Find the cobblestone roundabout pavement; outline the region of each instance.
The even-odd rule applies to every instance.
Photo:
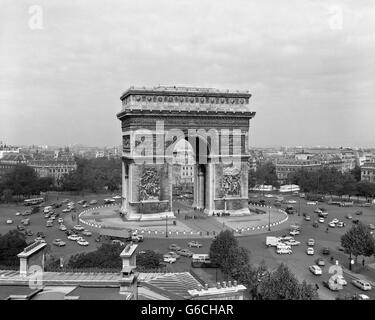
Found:
[[[126,230],[143,234],[145,238],[164,238],[168,231],[168,237],[175,238],[211,238],[221,231],[226,229],[233,230],[236,236],[245,236],[267,232],[269,223],[273,230],[278,230],[287,227],[285,223],[288,219],[288,215],[283,211],[273,207],[258,207],[266,213],[260,214],[252,213],[251,215],[231,216],[220,217],[201,214],[191,219],[184,219],[178,215],[174,222],[162,220],[160,221],[127,221],[121,217],[118,205],[104,205],[102,206],[94,207],[79,213],[79,221],[87,227],[97,231],[105,231],[106,234],[111,234],[112,230],[114,236],[118,231]],[[70,221],[73,225],[76,222]]]

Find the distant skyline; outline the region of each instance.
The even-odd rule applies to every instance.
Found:
[[[324,1],[320,0],[256,1],[238,0],[226,1],[166,0],[154,1],[41,0],[37,3],[29,0],[0,0],[0,140],[15,145],[64,145],[115,146],[121,144],[121,125],[115,114],[121,110],[120,96],[130,86],[178,85],[250,90],[250,108],[257,113],[251,123],[250,140],[253,147],[304,146],[370,147],[375,145],[375,97],[373,93],[375,86],[375,3],[371,0]],[[36,20],[40,8],[43,22]]]

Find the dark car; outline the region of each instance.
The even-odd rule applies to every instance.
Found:
[[[357,215],[361,215],[364,213],[360,210],[359,210],[354,213]]]
[[[71,230],[66,230],[65,233],[68,237],[69,236],[73,234],[74,234],[76,233]]]
[[[38,237],[45,238],[45,236],[43,232],[37,232],[36,236]]]
[[[26,235],[28,236],[32,236],[33,234],[33,232],[29,229],[28,228],[25,232]]]
[[[330,253],[330,249],[328,248],[323,248],[322,253],[322,254],[327,255],[331,254]]]
[[[318,221],[314,221],[313,226],[314,228],[318,228],[319,226],[319,225]]]
[[[22,225],[17,225],[17,229],[20,231],[24,231],[25,229],[26,228]]]
[[[359,223],[359,220],[358,219],[354,219],[353,218],[352,223],[357,224]]]

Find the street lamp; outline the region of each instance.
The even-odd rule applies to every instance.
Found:
[[[166,215],[166,238],[168,238],[168,215]]]
[[[268,231],[271,231],[270,220],[270,213],[271,209],[270,206],[270,202],[268,202],[269,208],[268,207],[269,216],[268,223],[269,221],[268,226]]]

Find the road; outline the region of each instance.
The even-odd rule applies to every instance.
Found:
[[[304,199],[294,198],[300,202],[301,210],[301,215],[293,214],[285,225],[285,229],[291,224],[300,223],[302,227],[302,232],[294,238],[302,243],[298,246],[293,247],[293,255],[277,255],[274,248],[266,248],[265,243],[266,235],[280,236],[288,233],[287,229],[274,231],[238,238],[239,244],[250,250],[250,263],[258,264],[264,261],[269,268],[273,269],[277,267],[279,263],[285,263],[300,281],[305,280],[310,283],[319,285],[319,296],[323,299],[334,299],[339,295],[350,295],[363,292],[351,284],[352,276],[345,274],[348,285],[339,293],[330,291],[322,285],[323,280],[327,280],[329,276],[328,269],[331,264],[330,257],[338,259],[343,266],[347,266],[348,258],[345,254],[338,250],[340,238],[351,226],[351,222],[344,216],[351,214],[365,223],[375,223],[375,211],[374,207],[364,208],[343,208],[325,204],[320,204],[328,210],[328,220],[323,224],[319,224],[319,228],[313,228],[312,222],[317,219],[317,214],[313,212],[316,206],[308,206]],[[50,246],[50,253],[58,258],[63,257],[65,261],[73,254],[95,250],[100,244],[93,241],[97,234],[87,238],[90,243],[88,247],[81,247],[75,242],[67,240],[64,232],[58,230],[57,220],[50,229],[45,226],[46,220],[41,213],[30,216],[31,224],[28,228],[34,232],[41,231],[45,233],[47,242],[50,243],[57,238],[63,239],[66,243],[65,247]],[[26,207],[13,205],[0,205],[0,233],[3,234],[17,226],[23,217],[14,215],[18,211],[25,211]],[[170,244],[174,243],[186,249],[188,240],[163,238],[165,239],[147,239],[139,245],[139,250],[150,249],[166,253]],[[217,276],[215,269],[205,269],[195,268],[195,272],[206,281],[213,283],[217,280],[224,280],[219,272]],[[313,264],[318,257],[323,257],[326,263],[322,276],[315,276],[308,270],[308,266]],[[190,259],[182,257],[177,263],[167,266],[168,270],[178,272],[190,270]],[[83,198],[89,201],[93,199],[100,201],[109,196],[107,195],[68,196],[74,202]],[[334,218],[347,222],[346,228],[329,228],[327,233],[327,222]],[[196,239],[204,245],[201,249],[193,248],[192,251],[196,253],[208,253],[212,239]],[[308,256],[305,252],[307,247],[306,243],[309,238],[315,238],[315,256]],[[328,247],[332,251],[328,257],[320,254],[322,247]],[[308,213],[311,217],[311,221],[303,220],[302,213]],[[375,289],[366,294],[375,300]],[[364,213],[360,216],[356,216],[352,213],[359,209]],[[4,222],[9,218],[14,220],[13,225],[8,225]],[[367,259],[367,263],[374,262],[374,258]],[[63,207],[56,210],[62,214]],[[293,205],[298,209],[299,203]],[[31,241],[35,236],[27,238]],[[50,199],[50,203],[56,199]],[[64,197],[60,196],[60,201]]]

